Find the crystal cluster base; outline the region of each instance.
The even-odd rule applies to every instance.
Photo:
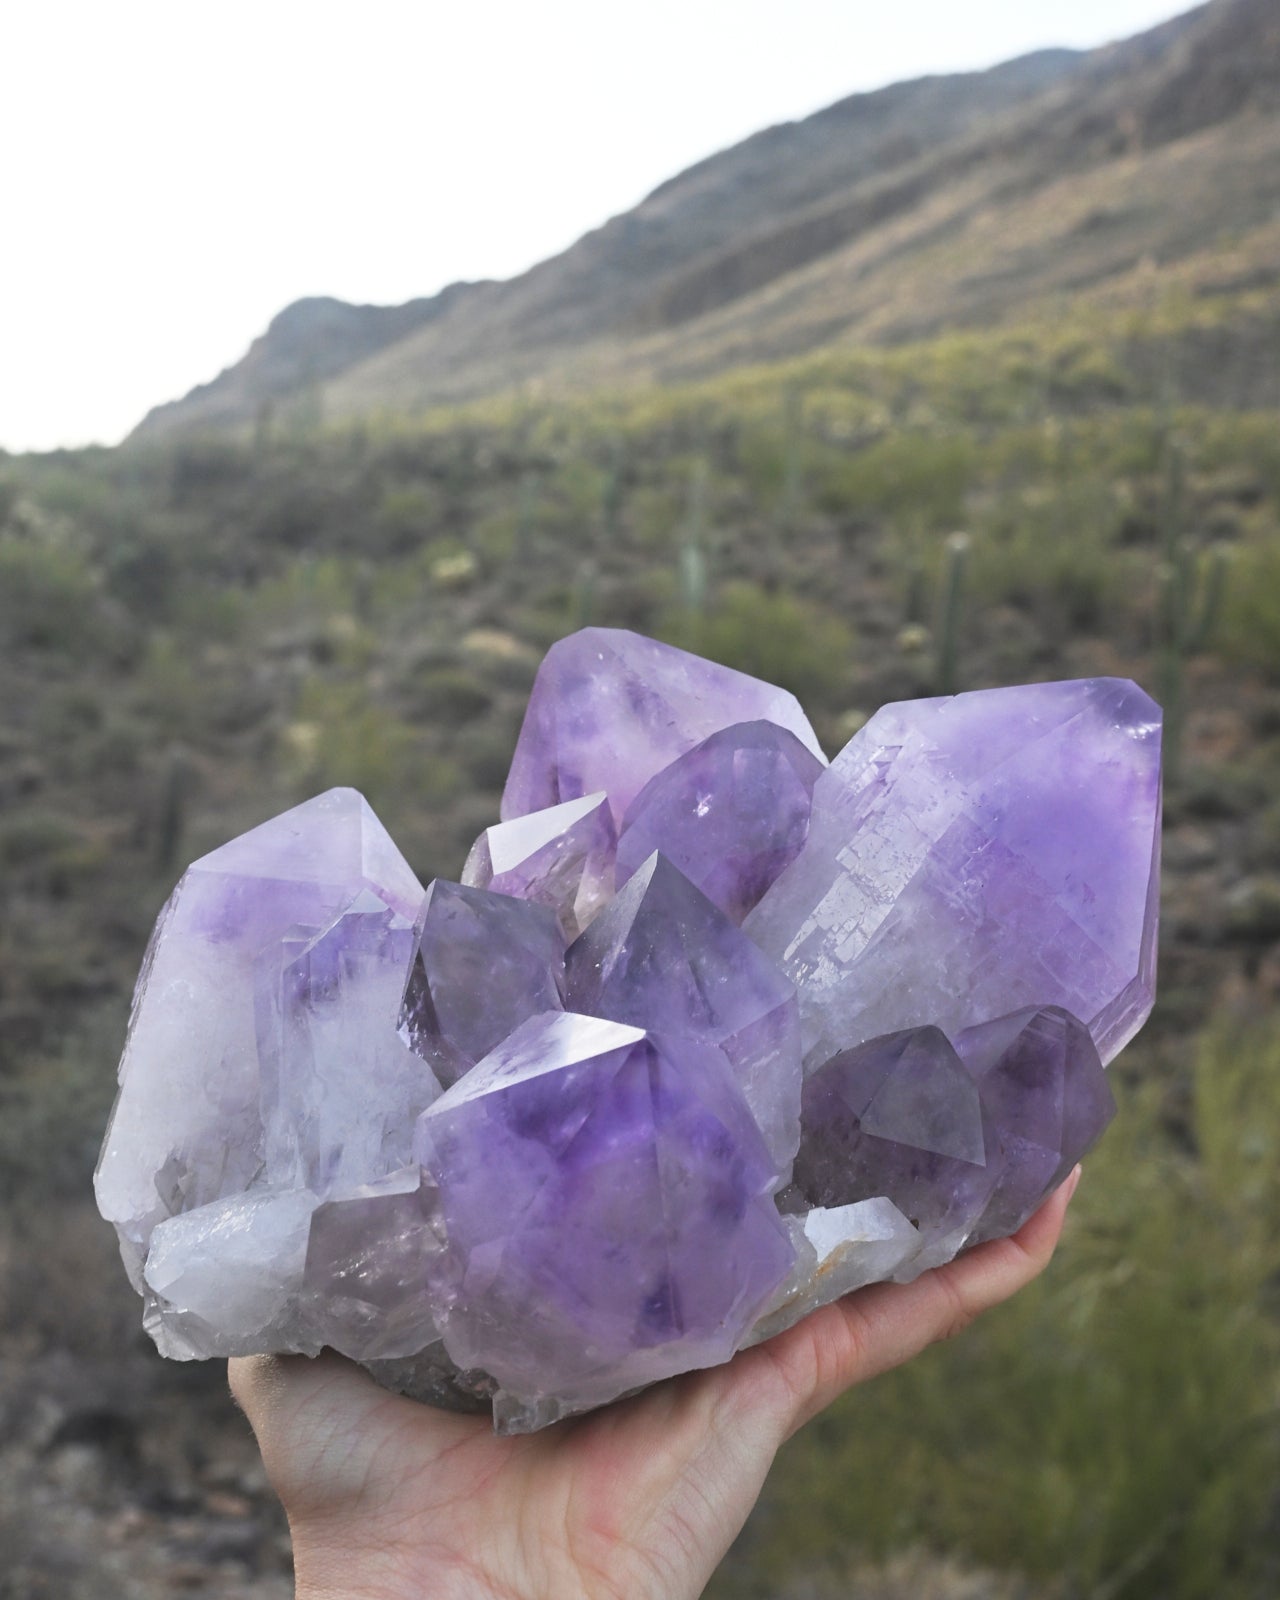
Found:
[[[325,793],[191,864],[160,916],[142,971],[95,1187],[159,1350],[178,1359],[331,1347],[363,1363],[381,1382],[437,1404],[490,1409],[501,1432],[534,1429],[679,1372],[720,1362],[867,1282],[908,1279],[1022,1225],[1114,1115],[1104,1067],[1144,1021],[1154,997],[1160,810],[1160,711],[1135,685],[1113,679],[1037,685],[885,706],[828,765],[795,698],[772,686],[627,632],[589,628],[553,646],[538,675],[497,822],[477,839],[458,882],[421,885],[361,795]]]

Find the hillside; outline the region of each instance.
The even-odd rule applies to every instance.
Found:
[[[729,244],[918,160],[922,152],[948,146],[1071,73],[1081,58],[1069,51],[1046,51],[983,72],[920,80],[849,98],[809,118],[763,131],[666,182],[633,211],[594,231],[564,253],[505,284],[453,285],[439,295],[396,308],[348,307],[337,301],[302,301],[282,312],[242,361],[180,401],[155,408],[138,432],[153,435],[171,428],[252,421],[259,406],[355,369],[388,347],[402,352],[409,369],[436,361],[432,349],[415,347],[414,333],[447,319],[449,361],[461,366],[509,348],[570,348],[620,328],[641,328],[651,321],[660,287],[719,257]]]
[[[281,314],[240,363],[182,400],[153,410],[137,432],[151,438],[176,429],[245,426],[291,401],[332,417],[410,411],[522,387],[540,393],[706,376],[736,365],[796,356],[834,342],[890,342],[1007,320],[1081,294],[1142,307],[1165,284],[1212,297],[1229,247],[1233,271],[1275,281],[1280,211],[1280,15],[1270,0],[1212,0],[1211,4],[1123,43],[1085,54],[1047,50],[980,73],[923,79],[852,97],[802,121],[769,129],[691,168],[562,254],[507,282],[462,285],[399,308],[354,308],[331,301],[301,303]]]

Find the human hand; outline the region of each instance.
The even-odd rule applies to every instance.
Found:
[[[780,1444],[846,1389],[906,1361],[1027,1285],[1049,1263],[1079,1176],[1079,1167],[1016,1236],[988,1243],[907,1285],[878,1284],[837,1302],[727,1364],[669,1380],[632,1398],[531,1435],[495,1437],[487,1418],[458,1416],[391,1394],[342,1357],[250,1357],[230,1362],[231,1387],[257,1435],[267,1472],[289,1515],[300,1600],[695,1600],[746,1519]]]

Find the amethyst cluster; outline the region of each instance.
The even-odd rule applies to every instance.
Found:
[[[1160,810],[1160,714],[1133,683],[1107,679],[1008,688],[885,706],[828,765],[796,700],[782,690],[631,633],[589,628],[553,646],[539,672],[496,823],[475,842],[459,882],[421,885],[361,795],[333,789],[194,862],[161,914],[141,976],[96,1187],[161,1353],[178,1358],[337,1348],[390,1385],[444,1405],[491,1405],[500,1431],[529,1430],[683,1370],[720,1362],[856,1286],[914,1275],[1020,1226],[1104,1128],[1115,1109],[1103,1069],[1153,1005]]]

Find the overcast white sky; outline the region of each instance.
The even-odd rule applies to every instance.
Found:
[[[238,358],[274,313],[299,296],[327,293],[362,302],[398,302],[464,277],[507,277],[565,246],[690,163],[769,124],[801,116],[849,93],[907,77],[981,67],[1047,44],[1091,45],[1134,33],[1189,7],[1177,0],[650,0],[623,5],[604,0],[416,0],[14,0],[0,30],[0,446],[15,451],[120,439],[153,403],[177,396]]]

